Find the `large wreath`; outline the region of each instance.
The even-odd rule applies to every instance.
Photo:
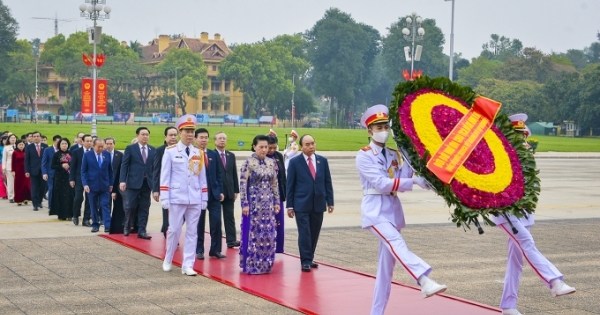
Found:
[[[470,224],[478,224],[477,218],[481,214],[487,224],[494,226],[488,215],[505,216],[511,214],[520,218],[534,212],[540,191],[538,173],[532,152],[525,147],[523,134],[515,131],[506,114],[499,112],[496,116],[493,124],[462,165],[448,184],[443,182],[426,167],[427,163],[453,129],[472,106],[477,96],[471,88],[454,83],[446,78],[431,78],[424,76],[415,80],[397,84],[390,110],[395,143],[404,150],[411,164],[417,174],[424,177],[453,210],[451,214],[452,220],[458,227],[469,228]]]

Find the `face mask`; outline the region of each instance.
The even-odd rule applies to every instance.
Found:
[[[387,131],[383,131],[379,132],[374,132],[372,136],[372,139],[380,143],[386,143],[388,139],[389,135],[389,132]]]

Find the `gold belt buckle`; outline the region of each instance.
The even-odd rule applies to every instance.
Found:
[[[392,192],[391,191],[390,196],[397,196],[397,192]]]

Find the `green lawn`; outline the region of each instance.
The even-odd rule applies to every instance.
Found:
[[[317,143],[317,149],[321,151],[357,151],[368,143],[367,134],[364,129],[325,129],[295,128],[299,134],[309,133],[314,137]],[[539,142],[537,152],[558,151],[556,152],[600,152],[600,138],[573,138],[533,135]],[[72,140],[79,131],[90,132],[91,128],[90,124],[64,124],[58,125],[42,123],[36,125],[27,123],[0,123],[0,131],[9,130],[19,135],[36,130],[50,138],[57,133]],[[228,150],[249,150],[253,137],[258,134],[267,134],[270,128],[268,126],[262,127],[226,127],[211,126],[207,127],[212,136],[219,131],[224,131],[228,136]],[[135,130],[139,125],[120,125],[98,124],[98,135],[102,137],[113,136],[117,141],[117,149],[123,149],[135,136]],[[165,125],[148,126],[151,132],[150,143],[156,147],[162,144]],[[281,149],[285,144],[285,134],[290,132],[292,128],[274,128],[279,137]],[[239,141],[244,142],[244,146],[238,147]],[[214,147],[211,140],[208,147]]]

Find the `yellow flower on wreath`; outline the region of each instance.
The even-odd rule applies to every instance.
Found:
[[[483,138],[486,141],[494,159],[489,163],[495,163],[495,169],[493,173],[487,174],[479,174],[472,172],[462,165],[457,171],[454,177],[456,180],[467,185],[471,188],[486,192],[495,193],[499,193],[505,190],[512,182],[513,178],[513,174],[509,157],[499,137],[492,131],[488,129]],[[432,112],[433,108],[439,105],[445,105],[454,109],[460,112],[464,115],[470,110],[457,101],[441,94],[430,92],[417,96],[411,105],[411,116],[413,120],[415,131],[426,149],[433,154],[441,147],[443,140],[439,134],[432,118]]]

